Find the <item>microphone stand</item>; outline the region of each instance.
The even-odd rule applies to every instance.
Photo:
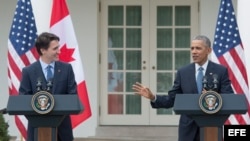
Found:
[[[211,80],[212,84],[208,84],[208,81],[207,76],[204,76],[202,80],[203,88],[204,89],[208,91],[217,91],[218,87],[218,77],[215,73],[212,77],[213,77],[212,82]]]
[[[218,88],[218,78],[217,80],[218,77],[215,73],[213,76],[213,87],[214,85],[213,89],[215,92]]]
[[[208,84],[207,77],[205,75],[202,80],[203,88],[203,89],[207,90],[208,86]]]
[[[53,84],[52,83],[52,79],[49,79],[47,83],[47,87],[46,91],[50,93],[51,93],[52,88]]]
[[[42,87],[42,80],[41,82],[40,78],[38,78],[36,86],[37,90],[37,92],[41,91],[42,90],[41,85]]]

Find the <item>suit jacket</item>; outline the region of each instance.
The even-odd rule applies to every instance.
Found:
[[[168,95],[161,96],[159,95],[156,96],[156,100],[155,102],[151,102],[151,106],[154,108],[169,108],[173,107],[175,99],[176,94],[198,94],[197,86],[196,84],[195,67],[195,63],[192,63],[179,69],[177,72],[176,78],[174,82],[174,84],[172,88],[168,93]],[[209,77],[208,78],[208,83],[211,84],[212,78],[211,78],[214,73],[215,75],[216,73],[218,82],[216,91],[221,94],[230,94],[234,93],[232,88],[231,86],[231,82],[229,79],[228,71],[226,67],[223,66],[210,61],[209,60],[205,76]],[[195,121],[188,116],[186,115],[182,115],[180,116],[179,125],[179,135],[178,140],[181,141],[194,141],[199,140],[199,128]]]
[[[56,61],[55,64],[53,81],[52,79],[53,84],[51,93],[54,94],[77,94],[77,85],[76,85],[74,73],[71,65],[63,62]],[[47,85],[46,79],[43,73],[40,61],[38,61],[22,69],[22,77],[19,90],[19,94],[28,95],[32,95],[36,93],[37,89],[36,85],[38,80],[42,80],[42,88],[46,89],[46,83]],[[58,135],[58,141],[72,141],[73,139],[73,135],[72,131],[71,120],[69,115],[66,115],[64,119],[57,129]],[[34,139],[34,128],[30,125],[28,123],[28,141],[33,141]]]

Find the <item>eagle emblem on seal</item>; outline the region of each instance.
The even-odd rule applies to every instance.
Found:
[[[38,92],[33,95],[31,103],[33,110],[40,114],[46,114],[50,112],[54,107],[54,98],[52,94],[46,91],[40,91]]]
[[[221,109],[222,105],[222,99],[221,95],[214,91],[207,91],[206,93],[202,94],[201,95],[199,99],[199,105],[202,111],[209,114],[213,114],[216,113]]]

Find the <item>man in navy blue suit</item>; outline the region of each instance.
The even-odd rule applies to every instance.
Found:
[[[172,89],[168,91],[168,95],[154,95],[149,88],[137,82],[133,86],[133,90],[138,94],[142,96],[151,100],[151,106],[154,108],[169,108],[173,107],[175,99],[176,94],[198,94],[198,91],[196,81],[197,76],[199,67],[203,67],[203,75],[208,77],[208,83],[214,83],[210,81],[214,78],[210,78],[216,76],[217,81],[218,79],[217,85],[215,91],[221,94],[225,94],[234,93],[231,84],[229,77],[227,68],[219,64],[217,64],[209,60],[208,57],[212,50],[210,41],[208,37],[201,35],[197,35],[191,42],[191,52],[193,63],[187,65],[179,69],[178,69],[177,73]],[[179,120],[178,141],[199,141],[200,139],[199,127],[192,118],[186,115],[181,115]],[[202,93],[206,91],[203,87]]]
[[[70,64],[59,61],[60,48],[59,40],[60,40],[58,36],[51,33],[45,32],[40,34],[37,39],[35,44],[37,51],[40,56],[39,60],[28,66],[23,68],[22,73],[22,77],[19,90],[19,94],[24,95],[34,95],[37,91],[37,81],[41,81],[42,85],[41,88],[46,89],[48,81],[52,81],[52,85],[51,92],[53,94],[77,94],[77,87],[73,70],[72,66]],[[67,114],[57,129],[57,137],[58,141],[73,141],[73,134],[70,116]],[[28,123],[28,141],[34,141],[34,128]],[[47,68],[50,64],[50,72],[51,78],[47,78]]]

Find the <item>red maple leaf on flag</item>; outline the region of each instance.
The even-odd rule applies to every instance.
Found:
[[[67,46],[65,43],[60,50],[59,59],[60,60],[64,62],[71,62],[75,60],[72,56],[73,54],[75,49],[73,48],[67,48]]]

